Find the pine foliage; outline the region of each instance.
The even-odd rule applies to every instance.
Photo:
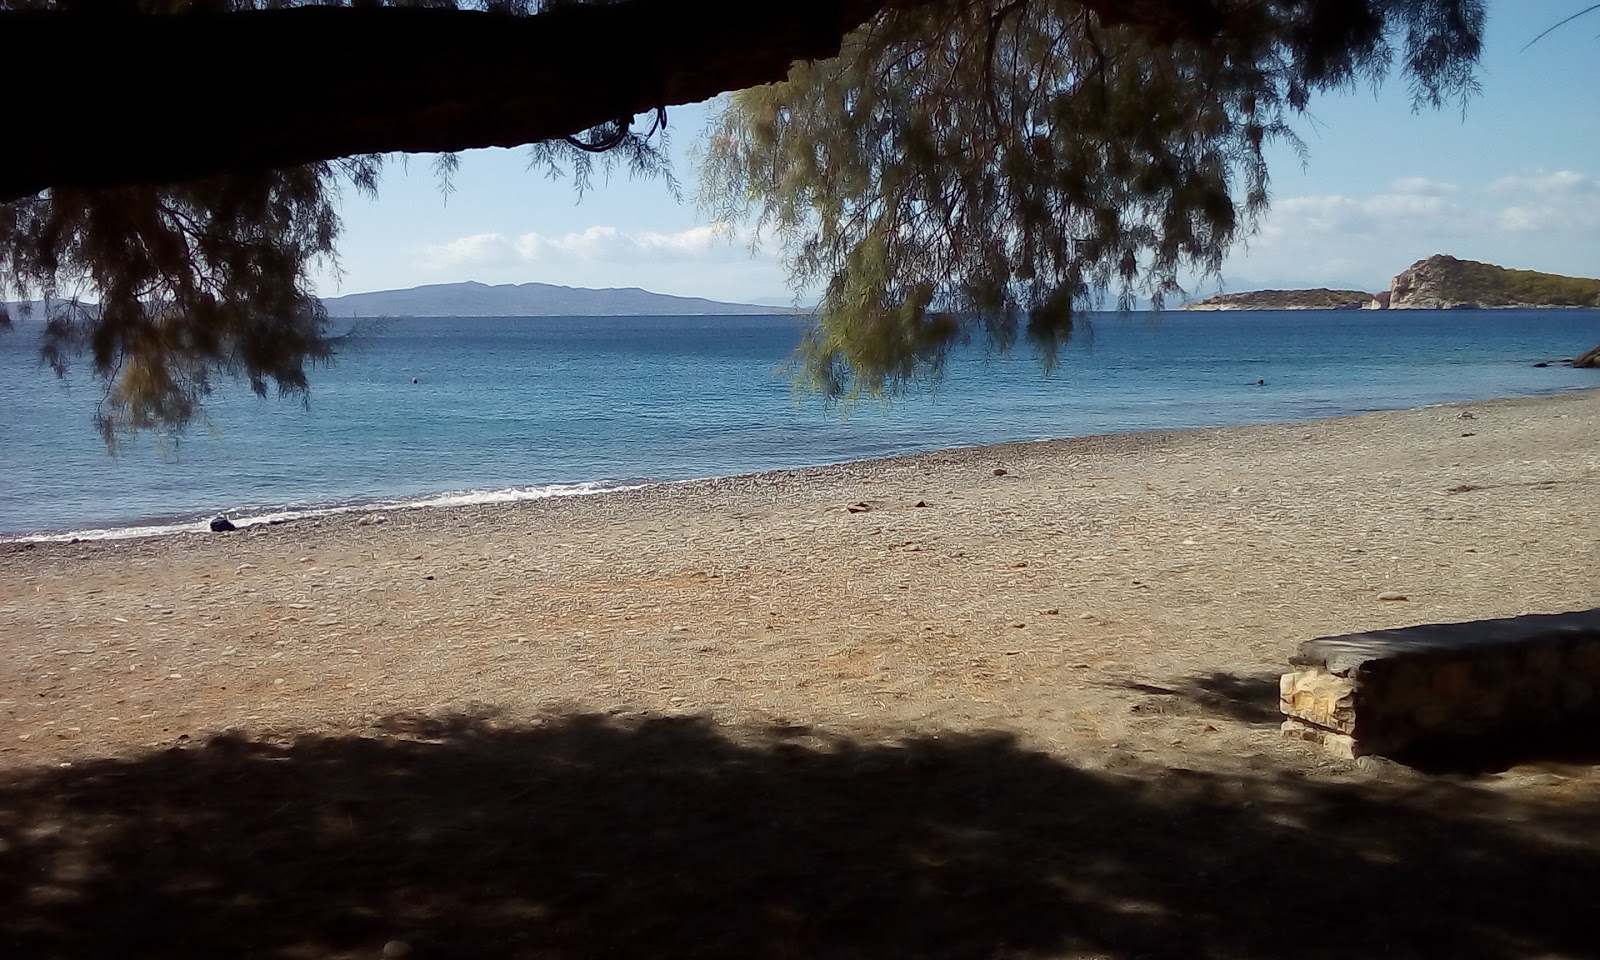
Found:
[[[1079,312],[1110,297],[1125,307],[1134,296],[1169,297],[1184,274],[1214,275],[1231,245],[1249,232],[1269,199],[1263,146],[1274,139],[1295,142],[1289,123],[1316,90],[1378,80],[1398,57],[1420,107],[1470,92],[1484,14],[1477,0],[1374,0],[1363,2],[1216,0],[1217,34],[1203,38],[1105,24],[1088,6],[1069,0],[946,0],[935,8],[890,15],[851,37],[838,60],[795,67],[787,82],[735,93],[717,122],[704,159],[705,202],[718,216],[734,222],[750,216],[782,241],[797,286],[824,290],[817,319],[799,356],[805,380],[833,397],[894,393],[924,373],[936,373],[951,344],[977,336],[1003,351],[1024,337],[1051,363]]]

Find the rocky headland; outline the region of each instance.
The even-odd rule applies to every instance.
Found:
[[[1600,307],[1600,280],[1513,269],[1440,254],[1418,261],[1394,277],[1387,290],[1373,293],[1349,290],[1269,290],[1215,295],[1182,308],[1188,310],[1404,309],[1523,309]]]

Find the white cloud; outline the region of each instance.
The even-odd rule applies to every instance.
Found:
[[[477,234],[426,247],[423,252],[424,266],[436,270],[500,269],[509,267],[566,264],[710,263],[729,263],[751,259],[749,231],[727,229],[719,225],[706,224],[671,233],[649,232],[626,232],[611,226],[599,225],[563,235],[546,235],[534,232],[513,236],[496,233]]]
[[[1424,176],[1416,176],[1396,179],[1391,183],[1390,192],[1401,194],[1432,196],[1444,196],[1457,193],[1460,189],[1459,185],[1448,182],[1435,180]]]
[[[489,283],[543,282],[582,287],[638,287],[662,293],[736,301],[782,297],[788,288],[787,277],[771,244],[766,249],[752,245],[753,233],[747,229],[728,229],[718,224],[700,224],[671,232],[628,230],[601,224],[563,234],[522,233],[481,233],[467,235],[413,249],[403,282],[389,282],[390,286],[471,280]]]
[[[1516,175],[1499,178],[1491,183],[1490,187],[1497,192],[1565,196],[1600,195],[1600,179],[1575,171],[1564,170],[1560,171],[1541,171],[1530,174]]]
[[[1489,189],[1513,201],[1499,209],[1495,217],[1495,225],[1503,231],[1525,234],[1552,231],[1591,235],[1600,234],[1600,179],[1575,171],[1564,170],[1505,177],[1492,182]]]
[[[1420,176],[1394,179],[1384,191],[1368,195],[1323,194],[1276,199],[1262,223],[1260,232],[1227,263],[1228,286],[1356,284],[1378,289],[1394,274],[1419,258],[1442,253],[1518,267],[1581,275],[1594,274],[1594,239],[1600,235],[1600,180],[1588,174],[1566,170],[1519,173],[1476,185],[1457,185]]]

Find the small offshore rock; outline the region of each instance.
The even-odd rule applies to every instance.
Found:
[[[1378,594],[1377,599],[1380,601],[1406,601],[1409,599],[1406,594],[1398,592],[1389,591]]]
[[[212,532],[227,532],[234,531],[238,528],[225,516],[220,515],[210,520],[209,527]]]

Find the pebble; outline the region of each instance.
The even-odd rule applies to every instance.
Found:
[[[1378,593],[1377,599],[1380,601],[1406,601],[1409,599],[1407,595],[1399,592],[1391,592]]]
[[[993,476],[998,477],[1002,477],[1007,475],[1008,471],[1002,468],[997,468],[992,471]]]

